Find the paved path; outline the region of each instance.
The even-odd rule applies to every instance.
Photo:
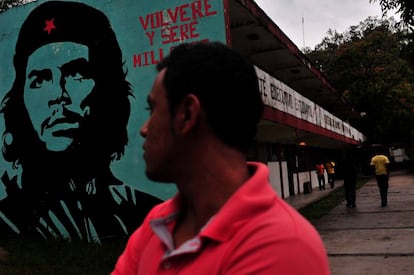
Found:
[[[347,209],[344,202],[339,205],[328,214],[317,221],[313,222],[321,235],[328,252],[332,275],[381,275],[405,275],[414,274],[414,174],[410,174],[399,171],[391,173],[387,207],[380,207],[379,191],[374,178],[370,179],[367,184],[357,191],[356,209]]]

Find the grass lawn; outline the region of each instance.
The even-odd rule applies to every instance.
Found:
[[[307,206],[298,211],[310,221],[320,218],[328,213],[335,207],[345,200],[345,195],[343,185],[332,192],[326,197]],[[362,178],[357,181],[356,189],[358,189],[368,182],[368,178]]]
[[[86,275],[98,275],[109,274],[112,270],[118,257],[125,247],[126,240],[117,240],[102,245],[77,242],[59,241],[37,241],[17,240],[0,240],[0,247],[5,249],[7,254],[0,261],[0,275]]]

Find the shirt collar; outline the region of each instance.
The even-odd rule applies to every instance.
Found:
[[[268,180],[269,176],[268,168],[265,164],[257,162],[248,162],[247,164],[252,176],[243,184],[236,191],[221,208],[206,224],[201,230],[198,236],[201,238],[207,238],[222,242],[231,237],[237,229],[254,216],[266,209],[270,208],[273,204],[276,198],[275,192],[270,185]],[[171,232],[180,209],[180,194],[178,193],[172,200],[170,206],[163,209],[157,214],[158,218],[152,220],[151,225],[154,231],[154,226],[161,223],[165,224],[170,224],[169,228]],[[162,242],[172,242],[170,239],[166,239]]]
[[[222,242],[226,240],[232,236],[236,230],[246,222],[264,210],[270,208],[273,204],[276,198],[275,192],[270,185],[268,179],[269,175],[267,166],[264,164],[256,162],[248,162],[249,171],[253,171],[251,177],[231,196],[201,233],[201,236],[216,240]]]

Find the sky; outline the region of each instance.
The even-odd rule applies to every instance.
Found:
[[[369,0],[254,0],[291,40],[301,49],[305,46],[314,49],[315,45],[319,44],[327,34],[328,29],[336,30],[339,34],[347,30],[351,26],[357,25],[369,16],[381,18],[381,9],[378,1],[370,4]],[[392,15],[396,18],[393,13],[388,13],[388,17]],[[302,17],[304,22],[302,25]]]

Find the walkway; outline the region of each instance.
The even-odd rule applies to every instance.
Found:
[[[353,209],[346,208],[344,201],[327,215],[318,220],[313,222],[324,242],[328,252],[332,275],[373,275],[377,274],[396,275],[414,274],[414,175],[398,171],[391,173],[387,207],[380,207],[379,191],[374,178],[370,179],[362,188],[357,191],[357,207]],[[297,208],[302,207],[306,199],[288,198],[287,201]],[[307,200],[312,196],[316,199],[329,191],[314,191],[310,194],[302,194],[310,196]]]

